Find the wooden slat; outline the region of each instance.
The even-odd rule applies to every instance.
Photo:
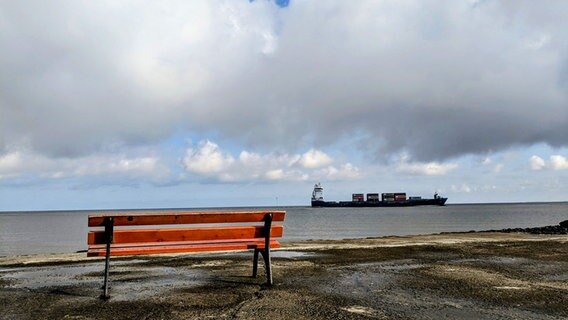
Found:
[[[113,243],[117,244],[126,243],[149,242],[186,241],[222,240],[235,239],[241,239],[262,238],[264,226],[243,226],[241,227],[217,227],[201,228],[179,229],[151,229],[129,230],[115,230],[113,236]],[[88,245],[105,243],[104,236],[104,231],[91,231],[88,235]],[[283,229],[283,225],[276,225],[271,227],[271,237],[282,237]]]
[[[273,221],[276,222],[284,221],[285,215],[285,211],[250,211],[246,212],[169,212],[149,214],[122,214],[100,215],[91,215],[88,219],[88,227],[104,226],[104,217],[110,216],[114,218],[114,226],[149,225],[195,224],[202,223],[228,223],[251,222],[260,222],[264,221],[265,215],[271,213],[273,216]]]
[[[151,242],[128,243],[114,244],[110,245],[114,248],[138,247],[161,246],[191,245],[201,245],[214,243],[217,244],[229,243],[242,242],[264,242],[264,238],[257,238],[255,239],[246,239],[236,240],[232,239],[222,240],[218,240],[210,241],[212,240],[198,241],[185,241]],[[94,249],[105,249],[107,244],[93,244],[88,246],[89,250]]]
[[[153,244],[146,246],[135,246],[113,245],[111,248],[111,256],[137,255],[167,253],[195,252],[216,251],[223,251],[246,250],[257,248],[262,249],[264,248],[264,241],[253,241],[224,242],[194,243],[186,243],[174,245],[165,245],[163,242],[161,245]],[[102,246],[91,246],[88,251],[87,256],[105,256],[106,248]],[[280,243],[275,240],[271,240],[270,245],[271,248],[280,248]]]

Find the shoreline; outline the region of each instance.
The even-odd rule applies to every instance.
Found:
[[[502,230],[473,231],[465,232],[445,232],[421,235],[366,237],[365,238],[327,239],[322,240],[316,239],[300,240],[288,242],[281,242],[281,248],[272,249],[276,252],[281,251],[318,251],[334,249],[370,249],[382,247],[413,246],[427,245],[454,244],[473,242],[523,241],[553,241],[568,242],[568,238],[563,234],[532,233],[520,231],[512,231],[520,229],[506,229]],[[104,259],[103,257],[86,257],[86,249],[77,252],[61,253],[33,254],[0,256],[0,267],[9,267],[42,265],[62,263],[75,263],[97,261]],[[210,253],[180,253],[151,255],[159,257],[173,257],[197,255],[214,255],[221,252],[214,252]],[[136,259],[136,256],[127,257],[113,257],[112,260],[121,260]],[[547,227],[540,227],[531,229],[549,228]]]

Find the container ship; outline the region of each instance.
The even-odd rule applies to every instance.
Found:
[[[384,193],[380,194],[381,198],[379,198],[379,193],[367,193],[366,201],[364,193],[358,193],[352,194],[352,201],[324,201],[323,196],[323,188],[320,183],[314,185],[314,189],[312,194],[311,205],[313,207],[397,207],[420,206],[444,206],[448,198],[441,197],[435,192],[434,197],[429,199],[416,196],[407,197],[406,193]]]

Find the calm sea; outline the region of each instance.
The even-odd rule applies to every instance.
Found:
[[[219,208],[197,209],[176,209],[175,211],[258,210],[267,209],[287,211],[284,241],[311,239],[335,239],[371,237],[393,235],[428,234],[432,233],[524,227],[533,227],[557,224],[561,221],[568,219],[568,202],[558,203],[489,204],[459,205],[449,205],[442,207],[374,208],[321,208],[299,207],[259,208]],[[39,212],[0,212],[0,256],[42,253],[58,253],[73,252],[86,249],[87,215],[95,213],[111,213],[116,211],[61,211]],[[164,211],[166,210],[120,210],[120,212],[131,212]]]

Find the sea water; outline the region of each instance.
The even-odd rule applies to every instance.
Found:
[[[87,218],[88,214],[163,211],[214,211],[227,210],[234,211],[257,210],[286,210],[286,216],[283,241],[315,239],[338,239],[376,237],[392,235],[406,235],[427,234],[443,232],[478,231],[491,229],[520,228],[555,225],[564,220],[568,220],[568,202],[558,203],[477,204],[449,205],[441,207],[359,208],[314,208],[301,206],[270,208],[227,208],[148,210],[64,211],[34,212],[0,212],[0,256],[14,255],[76,252],[87,248]]]

